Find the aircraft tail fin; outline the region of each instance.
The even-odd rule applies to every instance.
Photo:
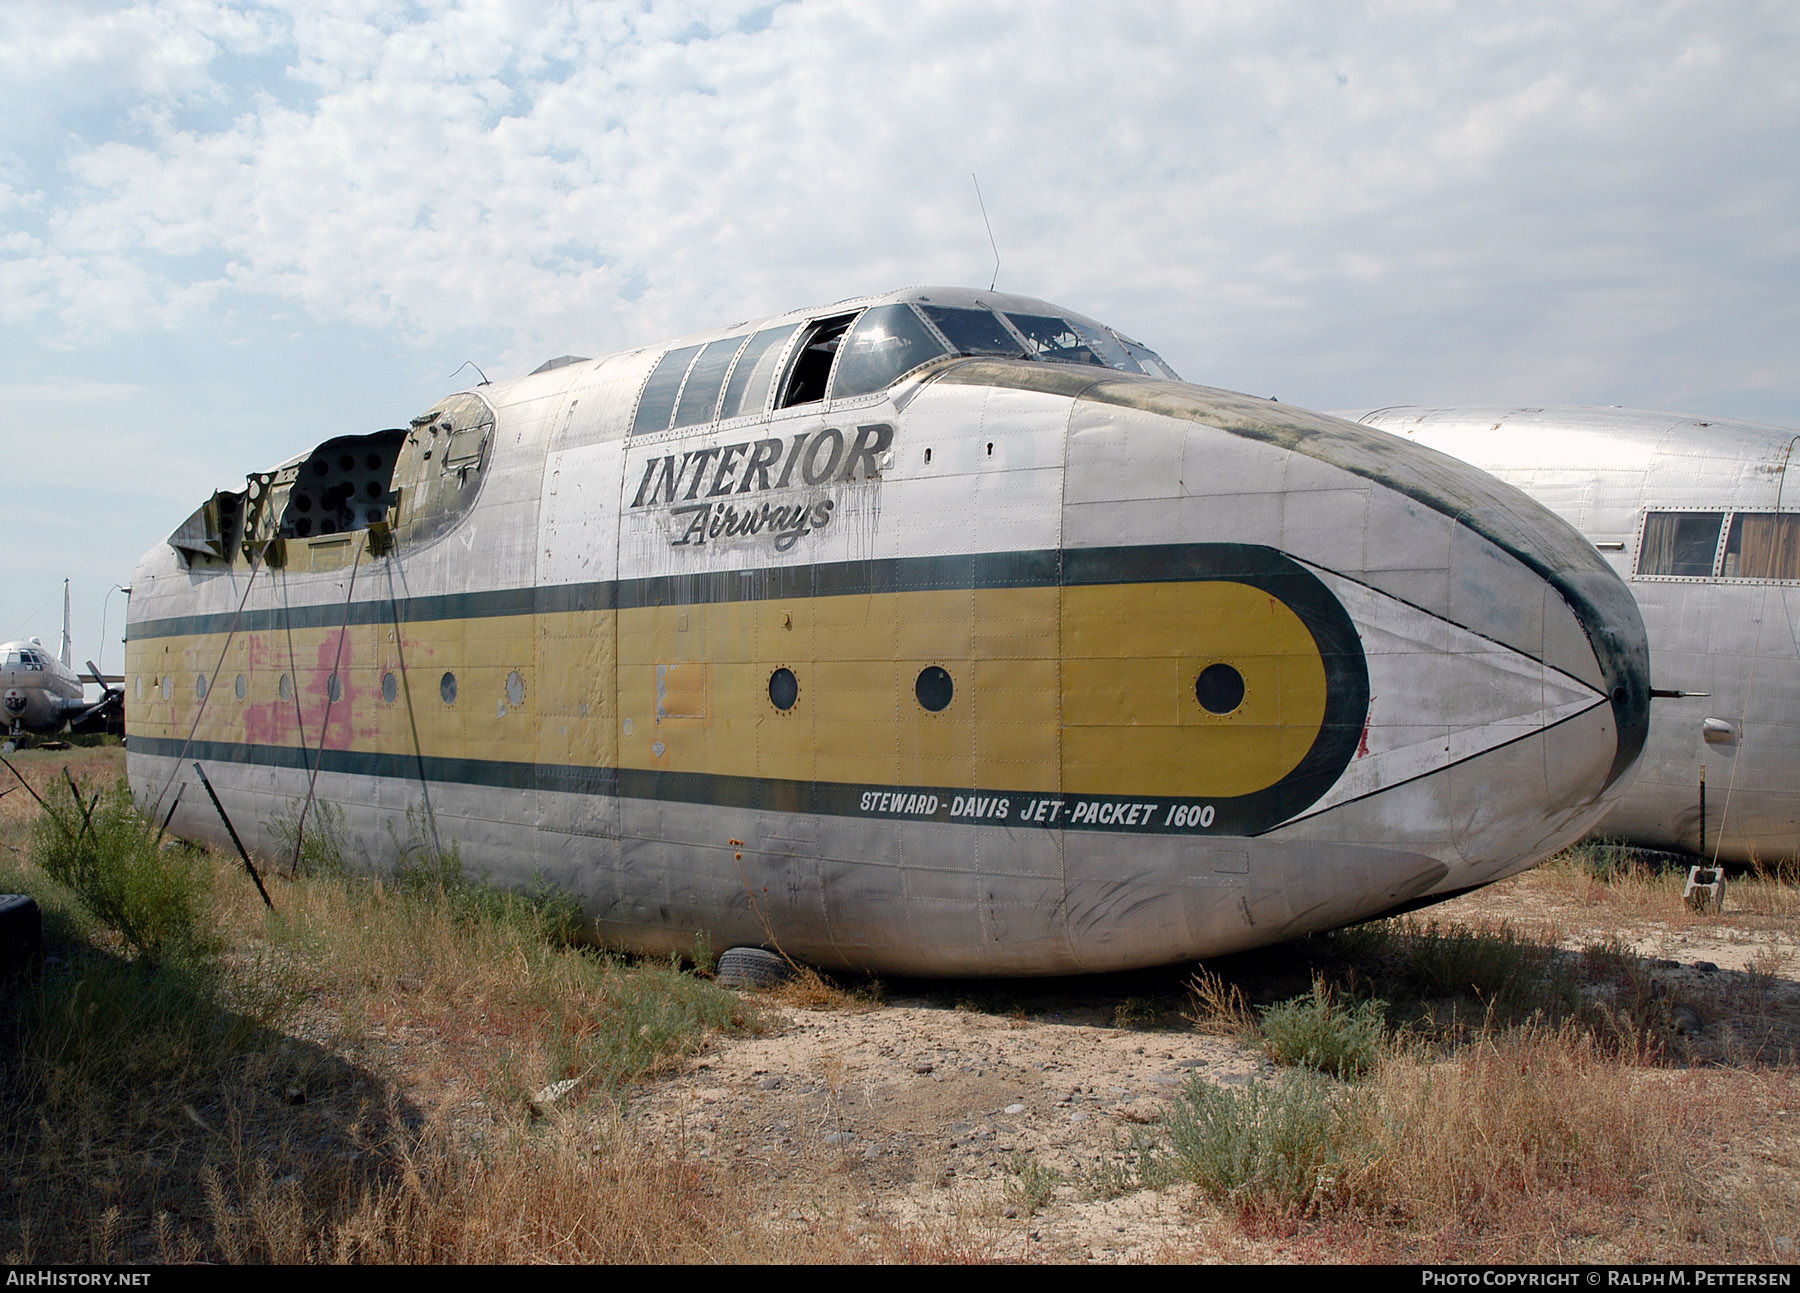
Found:
[[[70,629],[70,597],[69,580],[64,580],[64,609],[61,642],[59,652],[60,663],[66,668],[72,668],[72,649]]]

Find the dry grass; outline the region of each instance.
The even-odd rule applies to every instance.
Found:
[[[1382,1149],[1362,1188],[1370,1204],[1431,1225],[1485,1226],[1524,1220],[1526,1214],[1633,1206],[1647,1194],[1690,1208],[1704,1113],[1689,1082],[1622,1064],[1592,1035],[1572,1025],[1513,1029],[1464,1048],[1447,1064],[1420,1052],[1399,1054],[1384,1067],[1378,1085],[1379,1126],[1371,1129]]]
[[[1256,1021],[1240,985],[1228,982],[1215,971],[1202,967],[1192,976],[1189,986],[1189,1001],[1184,1016],[1198,1031],[1204,1033],[1243,1036],[1255,1032]]]
[[[318,1184],[275,1180],[261,1161],[232,1174],[214,1168],[204,1179],[213,1250],[225,1261],[439,1264],[558,1262],[601,1263],[712,1260],[733,1245],[746,1220],[732,1193],[699,1168],[641,1144],[616,1117],[591,1121],[561,1120],[543,1132],[516,1125],[501,1131],[487,1152],[470,1153],[446,1127],[432,1127],[416,1134],[394,1126],[383,1171],[330,1183],[330,1205],[320,1216]],[[159,1255],[164,1260],[191,1260],[208,1255],[208,1248],[175,1237]]]
[[[0,1254],[13,1261],[274,1260],[508,1261],[712,1260],[764,1246],[770,1255],[805,1258],[808,1244],[746,1223],[730,1178],[635,1138],[614,1097],[699,1049],[715,1031],[755,1026],[744,1000],[666,964],[636,965],[567,942],[565,912],[461,882],[450,866],[388,882],[308,875],[270,881],[278,915],[267,915],[235,859],[208,857],[219,958],[152,961],[94,922],[74,897],[32,866],[26,841],[37,807],[23,791],[0,799],[0,886],[33,893],[45,908],[50,954],[43,978],[9,994],[2,1026],[10,1061],[0,1075]],[[118,773],[117,750],[14,759],[41,794],[56,789],[65,760],[80,778],[105,784]],[[556,1078],[578,1079],[540,1119],[529,1095]]]
[[[1800,1137],[1793,1125],[1800,998],[1785,978],[1795,956],[1791,916],[1800,907],[1788,877],[1766,873],[1735,877],[1724,916],[1692,914],[1680,901],[1683,875],[1671,875],[1626,856],[1607,858],[1604,871],[1577,857],[1518,880],[1508,903],[1483,894],[1446,909],[1454,914],[1386,921],[1302,942],[1295,971],[1307,968],[1345,1001],[1383,998],[1393,1032],[1384,1060],[1357,1084],[1295,1080],[1289,1074],[1244,1093],[1193,1091],[1201,1125],[1234,1129],[1207,1142],[1189,1140],[1182,1175],[1198,1183],[1206,1247],[1170,1249],[1169,1257],[1215,1257],[1230,1236],[1257,1260],[1563,1262],[1791,1261],[1800,1241]],[[1741,970],[1703,972],[1641,956],[1626,935],[1641,935],[1646,915],[1686,933],[1754,947]],[[1195,978],[1191,1018],[1202,1031],[1232,1033],[1253,1044],[1245,984],[1214,971]],[[1552,906],[1534,906],[1532,894],[1580,902],[1585,941],[1565,937]],[[1197,1169],[1193,1146],[1203,1144],[1207,1162]],[[1528,913],[1520,922],[1483,912]]]
[[[1689,867],[1679,859],[1647,858],[1625,846],[1584,841],[1556,855],[1528,874],[1530,884],[1594,908],[1594,914],[1654,919],[1684,929],[1707,929],[1736,924],[1759,928],[1766,919],[1787,920],[1800,915],[1800,875],[1793,864],[1769,865],[1753,859],[1748,866],[1727,869],[1725,911],[1695,913],[1682,902]]]
[[[1505,1029],[1444,1059],[1421,1047],[1404,1048],[1354,1086],[1299,1073],[1236,1093],[1191,1083],[1172,1118],[1171,1169],[1196,1184],[1207,1215],[1264,1248],[1263,1259],[1502,1262],[1772,1260],[1794,1236],[1793,1187],[1775,1167],[1762,1172],[1754,1189],[1724,1171],[1712,1075],[1649,1070],[1623,1065],[1579,1027]],[[1762,1200],[1751,1217],[1725,1209],[1721,1198]],[[1763,1108],[1764,1129],[1779,1112]]]
[[[791,975],[785,982],[766,992],[767,999],[778,1005],[799,1009],[860,1013],[879,1009],[883,1001],[884,987],[880,980],[872,979],[846,986],[808,966],[791,963]]]

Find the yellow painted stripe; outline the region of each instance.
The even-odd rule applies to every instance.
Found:
[[[203,740],[297,746],[295,701],[279,694],[282,675],[296,677],[306,745],[318,745],[334,658],[344,697],[331,705],[329,746],[395,754],[425,755],[810,781],[1019,791],[1221,797],[1252,793],[1281,781],[1312,747],[1325,711],[1325,666],[1306,626],[1277,598],[1241,583],[1208,582],[931,591],[731,602],[425,622],[403,626],[363,625],[339,629],[268,630],[234,636],[196,736]],[[200,703],[195,678],[214,669],[225,635],[140,639],[127,644],[128,710],[132,732],[184,739]],[[1193,694],[1198,671],[1215,662],[1229,663],[1245,679],[1244,703],[1228,716],[1206,713]],[[956,692],[947,710],[930,714],[915,701],[915,678],[930,664],[949,670]],[[769,674],[784,666],[798,676],[799,701],[785,714],[768,699]],[[409,678],[411,706],[382,700],[383,675]],[[456,702],[439,698],[444,673],[456,675]],[[515,671],[525,694],[514,704],[507,685]],[[241,672],[247,697],[234,695]]]

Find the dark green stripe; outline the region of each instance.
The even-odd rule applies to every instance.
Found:
[[[797,812],[880,821],[925,821],[999,827],[1113,831],[1128,834],[1251,836],[1271,828],[1269,792],[1211,799],[1162,796],[1092,795],[794,781],[726,775],[434,757],[330,749],[317,753],[320,771],[403,782],[427,781],[517,791],[534,790],[778,812]],[[201,762],[284,768],[304,775],[295,784],[296,795],[305,791],[306,756],[296,748],[132,736],[132,753]],[[1007,800],[1005,818],[951,813],[959,798],[986,800],[990,813],[996,800]],[[1123,818],[1131,805],[1139,806],[1137,822],[1074,818],[1078,810],[1106,808]],[[1195,820],[1180,826],[1170,821],[1172,809]],[[1210,825],[1199,826],[1200,810],[1211,807]],[[898,804],[870,803],[883,795],[899,797]]]
[[[235,620],[238,632],[327,628],[351,625],[433,622],[567,612],[945,590],[1021,588],[1236,578],[1269,571],[1275,550],[1256,545],[1192,544],[1068,550],[1040,550],[828,563],[403,598],[396,602],[377,597],[344,603],[248,608]],[[127,627],[131,640],[230,632],[235,616],[227,612],[137,621]]]
[[[568,612],[769,600],[787,598],[945,590],[1056,586],[1060,554],[1055,549],[985,554],[872,560],[655,577],[402,598],[396,602],[376,596],[345,603],[247,608],[239,617],[229,612],[129,622],[127,636],[131,640],[230,632],[252,632],[279,629],[337,628],[347,622],[353,625],[430,622]]]

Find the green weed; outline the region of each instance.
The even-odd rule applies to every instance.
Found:
[[[297,799],[263,823],[266,828],[281,844],[281,856],[291,874],[301,876],[339,878],[348,876],[351,870],[346,849],[343,811],[329,801],[315,800],[302,819],[305,801]]]
[[[1092,1200],[1110,1200],[1141,1190],[1162,1188],[1176,1182],[1181,1176],[1158,1133],[1148,1128],[1137,1128],[1128,1146],[1115,1140],[1113,1154],[1076,1170],[1072,1182],[1080,1196]]]
[[[591,1088],[612,1093],[667,1068],[683,1056],[697,1052],[711,1035],[745,1025],[744,1003],[738,995],[669,965],[624,963],[602,955],[570,951],[562,954],[576,962],[574,978],[588,980],[572,1004],[564,987],[542,1004],[555,1007],[547,1067],[551,1079],[576,1078]]]
[[[1051,1198],[1055,1190],[1065,1179],[1062,1173],[1046,1167],[1032,1155],[1014,1152],[1007,1165],[1012,1178],[1005,1186],[1005,1196],[1025,1217],[1035,1215]]]
[[[32,824],[31,856],[44,873],[71,892],[92,919],[118,935],[143,960],[152,966],[168,958],[204,960],[216,952],[218,943],[210,926],[212,869],[201,852],[181,844],[158,845],[153,825],[141,815],[123,782],[100,795],[89,810],[51,800]]]
[[[1276,1083],[1258,1083],[1238,1093],[1191,1076],[1172,1107],[1167,1123],[1173,1166],[1208,1198],[1245,1209],[1295,1215],[1326,1209],[1351,1197],[1355,1176],[1366,1167],[1372,1151],[1360,1143],[1361,1097],[1317,1074],[1297,1072]]]
[[[1264,1009],[1260,1025],[1261,1038],[1271,1057],[1279,1064],[1310,1068],[1340,1079],[1354,1078],[1372,1069],[1379,1061],[1389,1038],[1383,1014],[1384,1003],[1373,999],[1349,1006],[1340,1003],[1323,979],[1315,978],[1311,993]]]

